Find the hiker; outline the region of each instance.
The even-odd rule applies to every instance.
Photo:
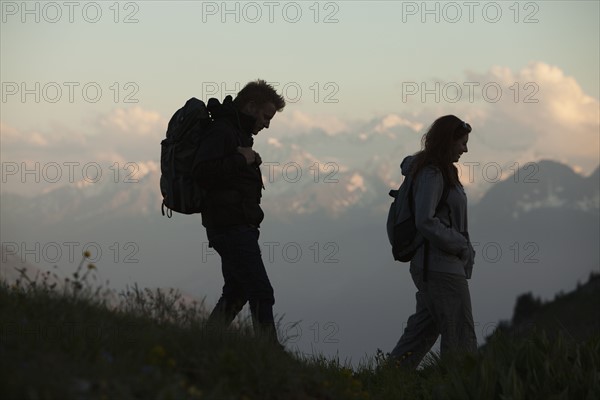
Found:
[[[210,248],[214,248],[221,257],[224,284],[221,297],[209,317],[208,325],[221,324],[228,326],[249,301],[254,330],[257,335],[265,335],[274,342],[278,343],[273,313],[274,293],[262,260],[258,242],[260,224],[265,216],[260,206],[261,192],[264,187],[260,169],[261,159],[259,154],[253,150],[253,135],[257,135],[263,128],[268,128],[273,117],[285,107],[285,100],[266,81],[258,80],[247,83],[234,99],[228,95],[221,104],[215,99],[210,100],[207,106],[214,120],[194,161],[193,174],[208,190],[206,196],[206,205],[202,211],[202,223],[206,230]]]
[[[413,189],[415,224],[418,231],[425,239],[410,262],[410,274],[417,289],[416,298],[416,312],[409,318],[403,334],[389,356],[401,366],[415,369],[441,334],[441,355],[457,351],[475,351],[477,345],[467,280],[471,277],[475,253],[469,239],[467,223],[467,198],[463,187],[459,180],[457,168],[452,164],[457,162],[462,154],[468,152],[467,145],[471,126],[454,115],[447,115],[436,119],[422,139],[422,150],[404,159],[401,164],[402,174],[413,179],[414,185]]]

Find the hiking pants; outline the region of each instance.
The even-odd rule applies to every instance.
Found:
[[[210,246],[214,248],[220,256],[222,261],[222,271],[224,279],[224,284],[221,297],[209,317],[208,323],[221,323],[228,326],[242,309],[246,302],[250,302],[250,309],[253,321],[253,326],[256,333],[266,334],[276,342],[277,338],[273,315],[274,293],[262,260],[260,248],[258,243],[259,233],[258,228],[247,225],[228,228],[207,229],[207,234]]]
[[[409,317],[404,333],[390,355],[397,360],[402,367],[416,368],[435,343],[439,335],[441,335],[441,356],[454,352],[467,351],[471,352],[476,350],[477,344],[474,328],[469,290],[466,277],[453,274],[429,271],[427,281],[423,283],[422,272],[411,272],[412,278],[418,290],[416,294],[416,312]]]

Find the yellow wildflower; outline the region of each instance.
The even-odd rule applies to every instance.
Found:
[[[156,356],[160,358],[165,356],[166,355],[166,351],[163,346],[157,345],[151,350],[152,355]]]
[[[188,388],[188,394],[193,398],[200,398],[202,395],[202,391],[200,391],[197,387],[193,385]]]

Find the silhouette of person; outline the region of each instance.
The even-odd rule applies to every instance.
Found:
[[[413,178],[414,211],[416,228],[426,241],[419,247],[410,264],[410,274],[417,289],[416,298],[416,312],[410,316],[403,334],[389,356],[400,365],[409,368],[416,368],[441,334],[441,356],[457,351],[475,351],[477,346],[469,289],[467,281],[471,276],[475,254],[468,235],[467,218],[467,197],[459,180],[457,168],[454,164],[466,152],[471,126],[454,115],[446,115],[435,120],[422,139],[422,150],[404,159],[401,164],[402,174]]]
[[[202,223],[206,230],[210,248],[214,248],[221,257],[224,284],[221,297],[208,318],[209,325],[220,324],[229,325],[248,301],[250,306],[254,330],[257,335],[265,335],[271,340],[278,343],[273,314],[274,293],[263,262],[258,242],[260,224],[265,216],[259,204],[264,186],[260,169],[261,160],[260,155],[252,149],[253,137],[264,128],[268,128],[273,117],[285,107],[285,100],[264,80],[251,81],[239,92],[234,100],[228,95],[221,104],[215,99],[209,100],[207,106],[214,120],[195,158],[193,174],[207,189],[206,206],[202,212]]]

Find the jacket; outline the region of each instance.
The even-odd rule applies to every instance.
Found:
[[[443,193],[444,183],[441,171],[433,166],[425,166],[414,179],[413,185],[415,224],[418,231],[429,243],[428,250],[428,271],[448,273],[471,277],[475,253],[469,238],[467,215],[467,198],[463,188],[459,186],[449,188],[447,198],[445,202],[440,203]],[[410,267],[411,272],[422,270],[424,262],[424,246],[421,245],[411,261]],[[404,159],[401,165],[402,172],[405,176],[409,173],[411,164],[414,156],[409,156]],[[464,258],[459,258],[460,254]]]
[[[264,218],[264,214],[260,206],[263,186],[261,171],[256,164],[248,165],[244,156],[237,151],[238,146],[251,147],[253,141],[251,132],[255,122],[254,118],[239,111],[233,102],[231,96],[227,96],[222,105],[212,98],[207,106],[214,120],[207,130],[207,135],[196,154],[192,172],[194,176],[207,191],[205,206],[202,212],[202,224],[207,228],[224,228],[239,225],[252,225],[258,227]]]

